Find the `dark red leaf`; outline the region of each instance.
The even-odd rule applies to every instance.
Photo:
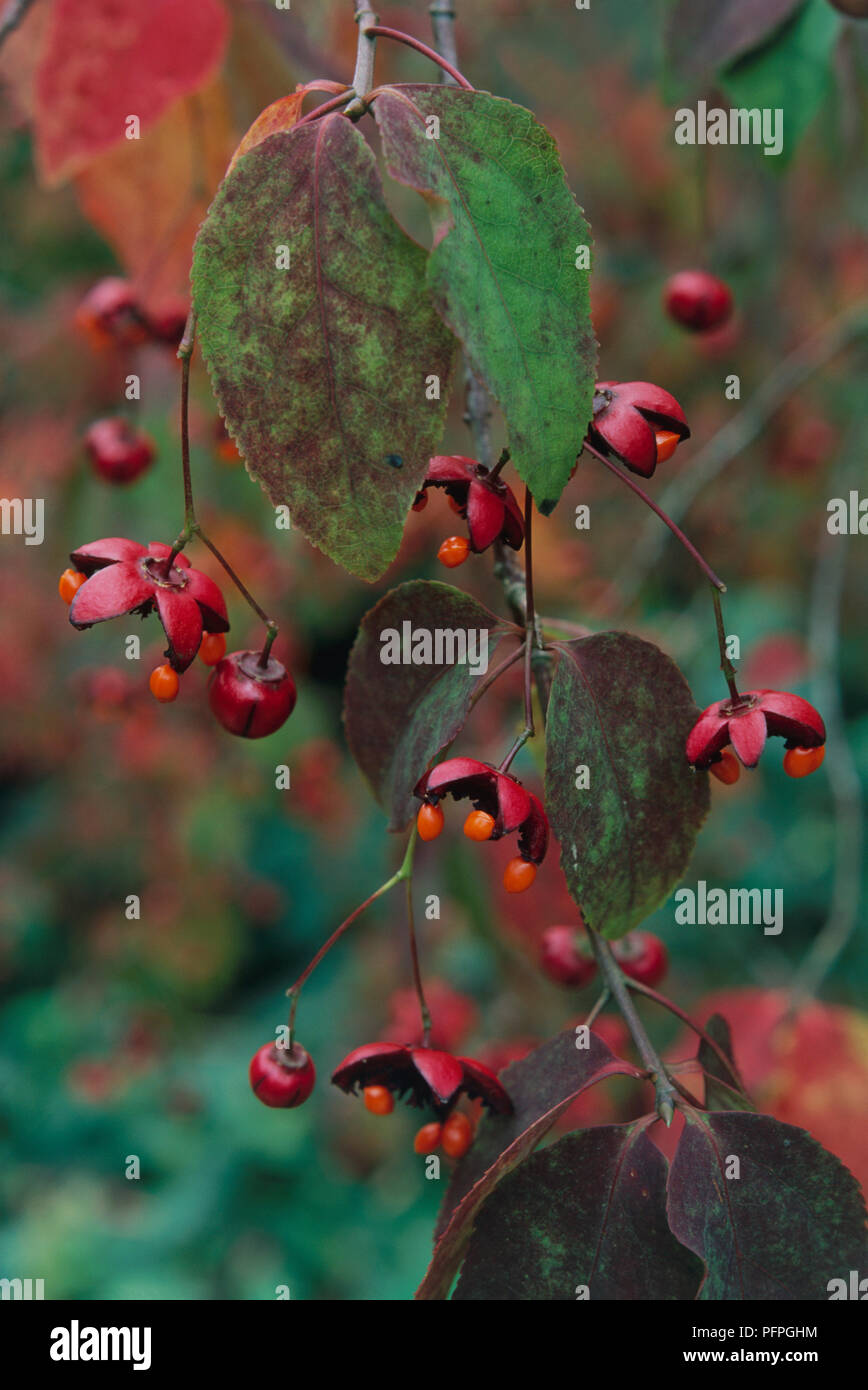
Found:
[[[501,1079],[512,1100],[514,1112],[511,1116],[488,1116],[481,1126],[474,1145],[455,1171],[437,1224],[437,1243],[429,1270],[416,1295],[417,1299],[445,1299],[465,1252],[477,1210],[505,1175],[524,1161],[574,1099],[588,1087],[613,1075],[641,1076],[640,1072],[629,1063],[617,1058],[597,1035],[592,1033],[588,1049],[576,1048],[576,1032],[567,1030],[505,1069]]]
[[[647,1136],[647,1120],[630,1125],[597,1127],[570,1135],[531,1157],[504,1180],[480,1210],[453,1300],[575,1301],[580,1288],[591,1300],[689,1300],[695,1297],[702,1278],[702,1263],[672,1236],[666,1217],[666,1159]]]
[[[822,1148],[808,1133],[762,1114],[703,1112],[687,1109],[684,1130],[670,1171],[668,1205],[670,1227],[677,1238],[704,1261],[707,1272],[699,1297],[704,1300],[828,1300],[828,1282],[868,1265],[864,1200],[855,1179],[839,1160]],[[734,1177],[734,1159],[738,1160],[739,1175]]]

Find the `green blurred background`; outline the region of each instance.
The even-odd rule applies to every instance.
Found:
[[[156,707],[146,684],[163,646],[156,621],[120,620],[78,635],[69,626],[55,586],[72,547],[108,534],[171,541],[183,518],[177,426],[178,369],[170,351],[97,352],[74,328],[75,306],[101,275],[129,272],[149,295],[181,287],[190,230],[151,235],[163,166],[153,165],[146,188],[126,148],[57,189],[42,188],[33,171],[26,25],[3,53],[0,243],[0,484],[4,495],[46,498],[45,545],[0,539],[0,1157],[0,1275],[46,1279],[47,1297],[176,1299],[269,1298],[286,1283],[293,1298],[376,1300],[409,1298],[426,1267],[439,1191],[412,1153],[413,1114],[378,1119],[328,1085],[328,1073],[350,1047],[404,1027],[408,965],[401,902],[379,902],[313,978],[300,1004],[299,1035],[320,1070],[312,1102],[287,1114],[258,1106],[247,1085],[247,1059],[285,1018],[284,992],[328,932],[391,872],[401,852],[346,753],[340,718],[342,675],[359,620],[380,594],[407,577],[443,577],[434,557],[451,519],[443,498],[409,521],[402,553],[383,582],[367,587],[342,574],[295,533],[277,532],[262,492],[216,445],[217,416],[200,363],[193,370],[193,471],[203,524],[281,627],[278,652],[293,665],[300,701],[287,726],[260,744],[231,739],[207,710],[205,668],[195,664],[175,705]],[[665,66],[657,6],[606,0],[579,14],[567,1],[458,0],[461,66],[475,84],[531,107],[552,131],[595,236],[594,308],[602,377],[659,381],[684,404],[694,435],[650,485],[658,500],[688,476],[701,451],[805,342],[818,361],[744,446],[715,469],[683,515],[688,532],[728,583],[727,630],[740,636],[745,683],[794,689],[819,702],[837,730],[823,771],[798,785],[785,778],[775,744],[756,773],[713,793],[713,809],[685,882],[785,889],[785,934],[771,939],[758,928],[677,928],[671,900],[651,920],[673,956],[667,992],[701,1013],[709,995],[745,988],[741,1060],[769,1108],[811,1128],[865,1179],[868,1172],[865,994],[868,954],[858,923],[861,799],[868,744],[865,537],[826,538],[826,502],[863,482],[866,340],[847,318],[840,352],[827,351],[843,315],[866,303],[865,26],[844,26],[825,0],[809,0],[809,50],[788,35],[700,94],[798,111],[785,162],[750,149],[676,147],[672,119],[683,89]],[[585,1013],[592,1003],[546,984],[534,961],[540,932],[570,911],[553,854],[527,898],[507,904],[498,890],[499,847],[470,847],[454,825],[420,860],[418,895],[441,894],[441,920],[421,923],[424,967],[437,980],[444,1040],[498,1064]],[[707,586],[670,539],[650,550],[642,505],[585,459],[554,518],[539,525],[538,606],[548,615],[594,627],[628,627],[661,644],[681,665],[701,706],[721,696]],[[316,75],[350,81],[355,43],[351,4],[300,0],[281,30],[269,4],[234,4],[231,56],[208,101],[224,123],[228,152],[261,106]],[[767,1056],[768,1037],[748,1034],[766,992],[798,988],[836,900],[847,942],[822,979],[798,1060]],[[699,343],[665,320],[659,298],[667,274],[703,263],[730,282],[739,308],[732,326]],[[111,489],[92,474],[79,441],[95,415],[128,412],[158,441],[157,464],[132,487]],[[480,709],[459,748],[492,757],[521,721],[516,686],[506,681]],[[435,80],[423,58],[381,44],[380,79]],[[381,21],[429,39],[425,5],[381,6]],[[484,558],[456,575],[489,605],[503,607]],[[633,1113],[634,1096],[620,1093],[585,1106],[585,1123]],[[196,206],[203,169],[189,166],[165,195]],[[258,640],[247,610],[227,590],[236,647]],[[425,220],[406,194],[392,192],[396,212],[421,239]],[[445,447],[471,452],[456,396]],[[675,1030],[657,1013],[649,1019],[661,1047],[675,1043]],[[142,402],[122,401],[126,373],[142,376]],[[525,749],[515,771],[534,782],[538,753]],[[574,530],[574,507],[591,504],[591,531]],[[125,660],[124,638],[142,636],[142,661]],[[124,918],[126,895],[141,896],[141,921]],[[740,375],[741,401],[723,397],[728,374]],[[278,764],[290,765],[291,790],[274,789]],[[124,1177],[128,1155],[140,1156],[141,1179]],[[145,265],[148,242],[170,269]]]

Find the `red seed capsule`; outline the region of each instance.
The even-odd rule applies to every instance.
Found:
[[[290,1050],[271,1042],[260,1047],[251,1060],[249,1070],[250,1084],[258,1099],[265,1105],[275,1108],[294,1108],[302,1104],[312,1092],[315,1081],[315,1068],[310,1056],[298,1043],[294,1043]]]
[[[291,713],[296,703],[296,689],[291,676],[284,666],[272,656],[263,667],[260,662],[260,653],[253,651],[237,651],[223,658],[214,669],[209,685],[209,700],[213,713],[228,732],[247,738],[259,738],[269,735],[282,726]]]

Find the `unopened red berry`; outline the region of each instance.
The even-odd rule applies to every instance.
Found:
[[[520,893],[530,888],[535,879],[537,871],[536,865],[522,857],[516,856],[507,863],[504,873],[503,882],[506,891],[512,893]]]
[[[143,343],[150,333],[136,294],[131,283],[119,277],[105,277],[94,285],[82,301],[75,314],[75,326],[86,335],[94,348],[103,349],[113,345],[128,347]]]
[[[168,703],[176,700],[180,687],[179,676],[170,664],[163,664],[154,669],[151,673],[149,679],[149,688],[155,699],[162,703]]]
[[[613,944],[612,949],[624,973],[639,982],[652,987],[662,980],[668,967],[668,954],[662,941],[651,933],[635,930]]]
[[[226,649],[226,641],[224,633],[203,633],[198,654],[201,661],[208,666],[216,666],[224,657]]]
[[[298,1043],[293,1043],[291,1050],[270,1041],[258,1049],[250,1062],[249,1073],[251,1087],[259,1100],[265,1105],[276,1108],[294,1108],[302,1104],[311,1094],[315,1081],[315,1068],[310,1056]]]
[[[685,270],[671,276],[664,289],[664,305],[670,317],[682,326],[694,332],[703,332],[718,328],[730,318],[733,306],[732,294],[727,285],[720,279],[703,270]]]
[[[477,842],[484,842],[491,838],[496,825],[495,818],[485,811],[475,810],[469,813],[464,822],[463,831],[466,837]]]
[[[87,575],[72,568],[68,568],[61,574],[58,584],[58,591],[60,596],[67,605],[71,603],[81,585],[86,582]]]
[[[453,1113],[443,1124],[441,1138],[441,1146],[449,1158],[457,1159],[463,1157],[472,1145],[474,1136],[474,1127],[468,1116],[462,1112],[458,1111]]]
[[[594,977],[597,965],[592,954],[585,952],[575,927],[568,925],[555,925],[546,929],[541,939],[540,958],[541,968],[549,978],[568,986],[581,987]]]
[[[140,476],[150,465],[155,455],[154,443],[149,435],[133,426],[123,417],[111,417],[98,420],[91,425],[84,436],[84,443],[96,474],[105,481],[114,484],[130,483]]]
[[[270,734],[283,725],[296,704],[296,689],[291,676],[283,665],[271,655],[262,666],[260,653],[253,651],[237,651],[223,658],[214,669],[209,684],[209,700],[211,708],[221,725],[231,733],[245,738],[260,738]]]
[[[364,1088],[363,1093],[365,1107],[370,1113],[381,1116],[389,1115],[394,1110],[395,1104],[393,1094],[383,1085],[373,1085]]]
[[[442,809],[439,805],[435,805],[424,802],[417,813],[417,827],[420,838],[426,842],[436,839],[442,831],[444,824],[444,814]]]
[[[741,771],[741,765],[733,752],[725,748],[721,753],[719,760],[711,764],[709,770],[715,778],[725,785],[735,784],[739,779]]]
[[[809,775],[815,771],[822,765],[825,755],[825,743],[816,747],[808,748],[797,747],[789,749],[785,752],[783,763],[784,769],[788,776],[798,779]]]
[[[470,543],[466,537],[454,536],[444,540],[438,551],[438,559],[445,566],[449,568],[457,567],[465,562],[470,552]]]
[[[432,1122],[420,1127],[414,1139],[414,1150],[417,1154],[424,1155],[436,1152],[440,1145],[442,1130],[442,1125],[436,1122]]]
[[[164,304],[147,315],[147,324],[151,338],[176,349],[184,333],[188,314],[188,306],[182,299]]]

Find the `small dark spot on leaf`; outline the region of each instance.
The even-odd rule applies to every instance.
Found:
[[[386,462],[395,468],[402,468],[404,461],[402,456],[393,453],[386,456]]]

